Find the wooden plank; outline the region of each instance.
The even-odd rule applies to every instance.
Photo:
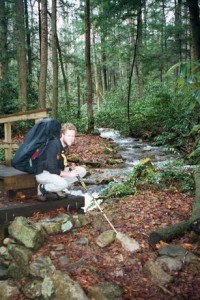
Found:
[[[68,197],[64,199],[58,200],[53,200],[45,202],[40,202],[36,201],[31,203],[16,204],[12,204],[12,206],[8,207],[0,208],[0,224],[2,225],[6,224],[11,221],[17,216],[21,216],[28,217],[32,216],[34,213],[39,212],[43,213],[45,212],[49,212],[63,207],[64,208],[70,211],[77,210],[83,213],[83,210],[80,208],[85,206],[85,197],[81,196],[68,195]]]
[[[44,118],[48,116],[49,109],[39,109],[35,110],[16,113],[14,114],[4,115],[0,117],[0,124],[3,123],[18,121],[34,119],[40,119]]]
[[[4,177],[3,179],[1,178],[0,180],[3,180],[4,184],[4,193],[5,191],[14,190],[25,189],[32,188],[36,187],[36,183],[35,176],[32,174],[22,174],[24,175],[10,176]]]
[[[16,169],[13,167],[6,166],[2,164],[0,164],[0,178],[3,178],[9,176],[14,176],[18,175],[27,174],[29,173],[23,172],[21,171]]]
[[[1,147],[1,148],[6,149],[7,148],[18,149],[19,148],[19,144],[15,144],[11,142],[12,143],[2,142],[0,143]]]
[[[15,190],[26,189],[35,188],[35,190],[37,185],[36,181],[35,176],[34,174],[29,174],[15,169],[15,168],[2,165],[0,165],[0,180],[1,184],[0,186],[1,190],[4,194],[11,190]]]

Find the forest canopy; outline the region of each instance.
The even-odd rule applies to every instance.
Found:
[[[184,148],[186,152],[192,152],[188,145],[195,142],[198,149],[198,131],[194,133],[193,127],[198,125],[200,96],[199,83],[200,36],[199,5],[199,0],[188,1],[184,0],[165,1],[137,0],[118,1],[106,0],[101,1],[93,0],[78,1],[56,0],[2,0],[0,10],[0,114],[6,114],[38,108],[52,108],[51,114],[62,122],[69,121],[73,122],[81,132],[93,132],[96,127],[111,126],[128,135],[154,138],[158,144],[167,144],[176,141],[176,148]]]

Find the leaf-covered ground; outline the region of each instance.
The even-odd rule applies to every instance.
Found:
[[[143,273],[143,266],[147,260],[157,257],[157,252],[149,246],[148,241],[149,234],[158,228],[184,220],[190,216],[192,204],[195,197],[188,194],[182,194],[176,190],[172,191],[159,191],[141,190],[135,195],[126,197],[122,199],[114,199],[106,201],[102,204],[102,208],[116,229],[137,240],[141,246],[141,250],[136,253],[130,253],[123,249],[120,243],[116,242],[105,248],[100,248],[95,244],[95,240],[102,230],[111,229],[109,224],[97,210],[90,212],[94,217],[94,223],[78,229],[74,229],[68,233],[53,236],[49,236],[45,245],[34,255],[48,254],[57,268],[67,273],[75,280],[79,282],[87,294],[89,286],[109,282],[114,282],[123,288],[123,296],[115,299],[138,299],[200,299],[200,274],[198,264],[193,265],[185,264],[182,270],[173,273],[174,281],[163,288],[157,286],[148,279]],[[97,136],[78,136],[76,144],[71,150],[83,161],[87,161],[98,160],[102,162],[106,161],[108,156],[105,152],[105,148],[109,146],[109,142]],[[194,233],[189,233],[183,237],[172,242],[174,244],[180,244],[187,243],[191,245],[191,250],[195,255],[200,255],[198,241],[193,242]],[[63,213],[63,209],[45,214],[36,213],[32,219],[36,221],[41,218],[54,216],[60,213]],[[88,239],[88,245],[82,245],[76,242],[84,237]]]

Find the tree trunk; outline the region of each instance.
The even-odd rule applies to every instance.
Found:
[[[62,55],[60,44],[58,39],[58,35],[57,38],[57,42],[58,52],[61,69],[61,73],[62,71],[64,85],[65,95],[67,106],[67,110],[69,113],[70,109],[70,105],[69,98],[68,93],[69,95],[68,88],[68,82],[67,77],[65,73],[65,71]]]
[[[181,32],[182,22],[181,14],[182,8],[182,0],[178,0],[178,1],[175,0],[175,27],[178,28],[175,35],[176,45],[176,51],[178,55],[178,59],[181,63],[182,59],[182,36]],[[174,61],[175,64],[178,61]]]
[[[130,106],[131,92],[132,82],[133,72],[136,62],[137,52],[138,48],[138,44],[140,29],[141,23],[140,25],[141,19],[142,8],[140,7],[137,14],[137,30],[136,34],[135,43],[133,47],[133,56],[131,65],[130,72],[128,79],[128,87],[127,104],[127,113],[129,125],[129,130],[131,135],[131,131],[130,114]]]
[[[168,242],[174,239],[184,235],[187,231],[191,230],[191,225],[196,219],[200,218],[200,168],[198,168],[195,173],[196,194],[192,209],[192,214],[190,218],[179,223],[170,225],[166,227],[162,228],[159,229],[151,233],[149,238],[149,242],[151,246],[155,246],[155,244],[162,240],[163,241]]]
[[[40,108],[45,108],[46,106],[46,91],[47,77],[48,57],[48,37],[47,8],[47,0],[41,0],[41,1],[40,22],[41,20],[40,27],[41,32],[40,39],[40,66],[39,85],[38,97],[39,105]]]
[[[100,100],[99,85],[98,69],[97,66],[97,56],[95,46],[95,33],[93,30],[93,45],[94,53],[93,51],[94,61],[94,70],[95,84],[96,100],[97,107],[99,110],[100,106]]]
[[[187,4],[189,8],[190,16],[191,31],[192,37],[191,53],[192,53],[191,57],[192,61],[199,61],[200,59],[200,26],[199,9],[198,0],[187,0]]]
[[[15,3],[15,10],[16,30],[16,46],[17,54],[18,74],[18,84],[19,82],[18,91],[18,97],[20,101],[20,110],[23,111],[27,110],[27,70],[26,49],[25,29],[24,16],[24,5],[23,0],[16,0]]]
[[[104,93],[108,90],[107,73],[107,60],[105,51],[104,46],[105,48],[105,42],[104,33],[102,33],[101,40],[101,56],[102,72],[102,84],[103,94],[106,94]]]
[[[25,16],[26,32],[27,48],[28,64],[28,71],[30,77],[32,74],[32,57],[31,40],[30,33],[29,22],[28,5],[27,0],[24,0],[25,8]]]
[[[78,107],[77,112],[77,119],[80,119],[81,117],[81,108],[80,93],[80,77],[81,76],[77,75],[77,103]]]
[[[53,74],[53,88],[52,107],[52,116],[55,118],[57,118],[58,108],[58,63],[57,44],[57,28],[56,24],[57,16],[56,0],[52,0],[52,13],[51,17],[52,17],[51,21],[52,27],[52,56]]]
[[[2,2],[0,6],[0,54],[1,52],[0,59],[0,80],[4,79],[5,74],[6,75],[8,67],[8,61],[7,42],[7,24],[6,13],[5,0],[2,0]]]
[[[91,61],[91,57],[90,44],[91,46],[90,35],[91,26],[90,19],[90,0],[85,0],[85,55],[86,71],[87,91],[87,106],[88,126],[88,130],[87,128],[88,133],[90,133],[94,130],[94,126],[93,107],[92,88],[92,80]]]

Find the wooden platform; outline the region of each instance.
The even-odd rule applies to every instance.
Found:
[[[11,203],[4,207],[0,208],[0,225],[4,225],[9,223],[11,221],[17,216],[21,216],[28,217],[32,216],[32,215],[37,212],[44,213],[42,212],[47,212],[58,209],[62,207],[69,211],[78,211],[82,213],[83,213],[83,209],[82,208],[85,204],[85,198],[82,196],[78,196],[70,195],[70,194],[64,199],[47,201],[47,202],[30,201],[21,203]]]
[[[8,193],[12,191],[12,192],[21,190],[32,189],[36,192],[37,182],[36,184],[35,176],[32,174],[25,173],[15,169],[15,168],[3,165],[0,165],[0,191],[2,195],[7,196],[10,194]]]
[[[67,210],[74,210],[79,211],[83,213],[83,208],[85,204],[85,198],[82,196],[76,196],[68,194],[65,199],[55,199],[49,200],[45,202],[37,202],[37,184],[34,175],[25,173],[4,165],[0,165],[0,225],[4,225],[13,220],[17,216],[21,216],[28,217],[32,215],[37,212],[47,212],[61,208],[65,208]],[[21,191],[24,197],[25,198],[19,199],[18,195]],[[51,199],[50,195],[48,199]]]

